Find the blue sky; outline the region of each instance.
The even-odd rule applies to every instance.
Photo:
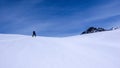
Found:
[[[77,35],[79,34],[86,29],[91,26],[100,27],[109,28],[117,26],[120,26],[120,0],[0,0],[0,33],[5,34],[16,34],[31,35],[32,31],[34,30],[36,31],[38,35],[45,36],[66,36]]]

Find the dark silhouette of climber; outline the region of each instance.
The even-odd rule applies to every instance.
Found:
[[[36,33],[37,32],[33,31],[32,37],[36,37]]]

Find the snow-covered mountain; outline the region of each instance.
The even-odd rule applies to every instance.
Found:
[[[120,29],[117,30],[109,31],[108,31],[90,34],[81,35],[75,36],[58,38],[56,37],[44,37],[38,36],[35,38],[30,37],[32,36],[19,35],[1,34],[0,35],[0,68],[120,68]]]

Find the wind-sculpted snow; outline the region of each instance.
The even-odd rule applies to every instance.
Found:
[[[56,37],[45,37],[37,36],[36,38],[30,37],[32,36],[19,35],[15,35],[1,34],[0,37],[0,68],[120,68],[120,30],[115,30],[113,31],[108,31],[90,34],[80,35],[75,36],[58,38]]]

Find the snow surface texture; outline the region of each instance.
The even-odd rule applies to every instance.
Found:
[[[60,38],[44,37],[37,36],[36,38],[32,38],[31,36],[17,35],[0,34],[0,68],[120,68],[120,31],[119,29],[117,30],[110,31],[95,33],[82,35],[67,37]]]

